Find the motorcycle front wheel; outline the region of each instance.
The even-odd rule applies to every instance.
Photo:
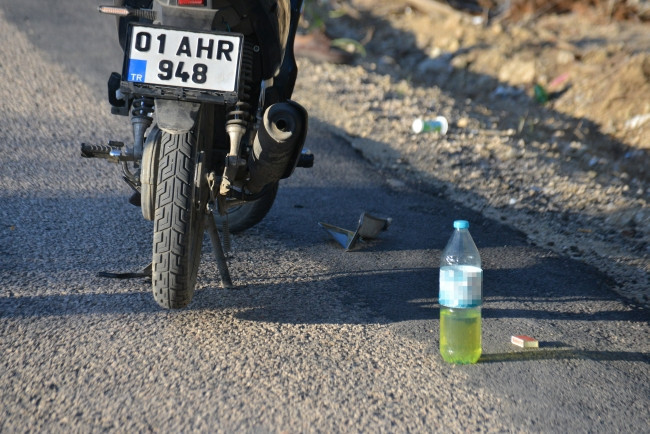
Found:
[[[154,298],[161,307],[169,309],[183,308],[191,302],[194,292],[200,260],[204,229],[204,212],[199,207],[208,195],[208,188],[200,172],[202,167],[199,163],[201,156],[196,136],[191,132],[180,134],[170,134],[162,131],[159,156],[157,184],[155,198],[155,214],[154,218],[152,288]]]

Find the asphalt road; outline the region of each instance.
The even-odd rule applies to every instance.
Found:
[[[525,235],[467,209],[438,191],[389,179],[357,155],[335,129],[312,116],[308,144],[318,158],[314,170],[301,170],[282,184],[275,207],[260,225],[233,239],[234,251],[229,261],[236,289],[221,290],[211,251],[205,246],[198,290],[189,309],[163,312],[155,303],[145,280],[112,280],[95,277],[98,271],[134,271],[150,261],[152,228],[126,200],[131,193],[111,163],[79,159],[79,143],[130,139],[129,120],[110,116],[104,88],[107,77],[121,62],[112,19],[93,12],[98,1],[0,1],[0,269],[0,432],[141,431],[176,432],[440,432],[491,431],[556,432],[650,432],[650,332],[648,312],[626,303],[613,294],[606,278],[596,269],[527,244]],[[483,355],[478,365],[460,367],[445,364],[438,354],[437,264],[454,219],[466,218],[484,261]],[[362,210],[394,219],[391,227],[376,240],[346,254],[316,223],[321,221],[353,229]],[[508,343],[512,334],[527,334],[540,339],[540,349],[520,350]],[[308,90],[298,85],[296,97],[309,108]]]

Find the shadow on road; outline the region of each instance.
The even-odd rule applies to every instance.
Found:
[[[529,361],[552,360],[585,360],[608,361],[615,361],[622,360],[632,362],[642,362],[650,365],[650,353],[619,351],[592,351],[569,348],[561,349],[540,349],[533,350],[481,355],[479,363],[523,362]]]
[[[439,254],[449,235],[452,219],[448,202],[443,198],[416,191],[408,194],[396,193],[372,181],[367,187],[350,188],[308,186],[299,179],[281,188],[274,208],[262,223],[246,233],[235,236],[231,270],[237,289],[221,290],[215,276],[216,267],[206,239],[199,281],[205,289],[199,290],[188,310],[192,312],[226,309],[233,310],[239,319],[283,323],[390,323],[415,320],[437,320],[437,290]],[[149,281],[141,279],[122,281],[94,277],[99,271],[132,271],[147,262],[150,239],[149,225],[139,220],[138,211],[117,197],[104,198],[34,199],[4,196],[6,217],[15,227],[0,230],[0,318],[117,314],[162,313],[151,297]],[[452,214],[466,216],[477,221],[472,234],[482,254],[485,272],[484,285],[484,318],[523,318],[565,321],[615,321],[648,322],[647,311],[622,303],[612,291],[607,277],[591,266],[528,245],[522,234],[499,222],[481,217],[475,212],[456,204]],[[316,224],[320,219],[344,226],[346,218],[355,223],[364,197],[373,197],[377,203],[386,204],[385,213],[394,218],[392,226],[372,243],[362,244],[356,251],[346,252]],[[78,218],[78,210],[88,206],[122,221],[135,221],[118,237],[111,231],[98,230],[102,225],[95,220]],[[260,254],[266,257],[264,266],[255,270],[254,280],[245,275],[251,271],[250,258],[258,259]],[[292,258],[307,261],[294,270],[285,268]],[[23,207],[36,210],[39,214],[20,215],[11,211]],[[330,272],[315,271],[309,275],[309,263],[321,264]],[[279,268],[274,267],[274,255],[283,250],[286,257],[277,259]],[[338,206],[325,206],[328,197],[337,200]],[[124,245],[124,236],[137,243]],[[341,145],[344,153],[353,151]],[[182,317],[184,310],[173,314]]]
[[[604,286],[597,288],[596,283],[585,269],[584,277],[575,279],[572,283],[572,296],[565,300],[566,286],[558,282],[570,280],[573,276],[549,272],[560,260],[555,258],[529,268],[510,270],[502,276],[497,275],[503,270],[487,272],[484,293],[483,317],[487,319],[527,319],[557,321],[622,321],[648,323],[647,312],[613,302],[609,307],[607,301],[618,301]],[[340,273],[324,276],[312,276],[323,290],[337,292],[341,297],[341,301],[358,315],[362,311],[365,315],[365,322],[395,322],[438,319],[437,290],[438,268],[402,268],[389,270],[378,269],[359,273]],[[267,303],[247,309],[237,315],[242,319],[285,323],[304,322],[310,323],[327,322],[347,322],[345,318],[331,317],[327,309],[311,308],[313,293],[299,283],[288,288],[284,285],[266,287],[262,285],[246,286],[251,293],[269,291],[278,293],[277,302]],[[526,284],[522,285],[521,275],[530,276]],[[576,262],[575,267],[585,267]]]
[[[171,312],[160,309],[155,303],[149,291],[150,282],[146,279],[123,281],[95,278],[91,281],[99,290],[95,293],[22,296],[18,289],[0,298],[0,317],[9,318],[127,314],[169,314],[182,318],[185,312],[234,310],[237,317],[243,320],[292,324],[309,323],[391,323],[416,320],[437,320],[439,315],[435,290],[438,273],[437,268],[415,268],[383,269],[377,268],[361,272],[345,272],[314,275],[302,282],[275,284],[236,282],[237,288],[230,290],[219,289],[217,281],[208,282],[208,287],[197,292],[191,305],[185,310]],[[647,312],[617,303],[608,308],[607,300],[617,300],[604,288],[594,288],[594,279],[587,273],[572,282],[572,296],[564,298],[565,287],[557,281],[565,281],[571,277],[561,273],[549,273],[560,259],[551,259],[530,269],[512,270],[505,276],[498,277],[498,272],[487,273],[483,317],[487,319],[509,319],[514,318],[559,321],[620,321],[648,323]],[[142,288],[133,292],[106,293],[113,284]],[[510,278],[515,275],[535,275],[533,285],[522,286],[520,280]],[[540,295],[536,288],[544,288],[544,294]],[[583,263],[573,265],[579,268],[584,267]]]

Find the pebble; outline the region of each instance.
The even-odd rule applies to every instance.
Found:
[[[560,50],[557,54],[556,59],[557,63],[561,65],[569,64],[570,63],[574,61],[575,61],[575,55],[573,52],[566,50]]]
[[[499,81],[508,83],[512,85],[525,85],[533,83],[536,73],[535,61],[525,61],[514,59],[506,63],[499,69],[498,76]]]
[[[401,190],[405,188],[406,188],[406,183],[400,180],[394,178],[390,178],[386,180],[386,182],[389,186],[390,187],[396,190]]]

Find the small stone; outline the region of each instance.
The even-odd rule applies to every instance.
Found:
[[[563,65],[573,62],[575,59],[575,55],[573,52],[566,50],[562,50],[557,53],[556,60],[558,64]]]
[[[535,61],[523,61],[514,59],[504,64],[499,71],[498,75],[499,81],[506,82],[512,85],[517,85],[530,84],[534,81],[536,73]]]
[[[503,26],[497,22],[490,27],[491,32],[495,35],[500,35],[502,32],[503,34]]]
[[[471,63],[468,56],[462,55],[458,56],[455,56],[451,62],[451,66],[457,69],[466,69],[469,65]]]
[[[428,58],[423,61],[417,66],[417,70],[419,74],[435,73],[439,73],[449,71],[451,71],[452,67],[450,63],[450,59],[448,55],[444,55],[434,58]]]
[[[390,188],[396,189],[398,190],[403,189],[406,187],[406,183],[400,180],[392,178],[390,178],[386,181]]]

